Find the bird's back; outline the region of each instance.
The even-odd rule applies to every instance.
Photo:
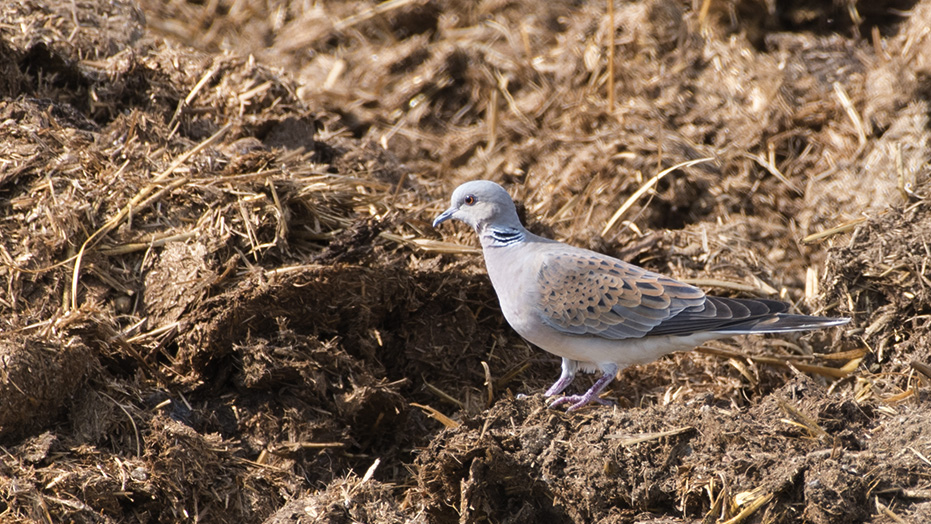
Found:
[[[526,240],[515,245],[485,248],[486,265],[507,320],[522,335],[530,339],[536,331],[551,329],[566,335],[592,336],[612,340],[631,340],[652,337],[689,337],[697,333],[714,333],[721,337],[740,334],[788,332],[815,329],[846,323],[848,319],[838,319],[787,314],[788,304],[780,301],[750,298],[729,298],[708,296],[698,288],[606,255],[528,234]]]

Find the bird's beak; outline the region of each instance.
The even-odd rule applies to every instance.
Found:
[[[453,214],[458,210],[454,208],[449,208],[438,216],[435,219],[432,224],[435,229],[439,224],[452,218]]]

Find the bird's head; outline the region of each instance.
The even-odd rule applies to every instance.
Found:
[[[504,228],[522,228],[512,199],[505,189],[496,183],[484,180],[465,182],[455,190],[451,198],[451,204],[449,208],[438,216],[433,222],[434,227],[449,219],[456,219],[469,225],[479,233],[487,227],[492,226]]]

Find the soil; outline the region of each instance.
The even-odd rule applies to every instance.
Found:
[[[868,523],[931,521],[931,202],[931,83],[931,1],[699,2],[652,0],[619,3],[569,2],[412,0],[324,2],[277,0],[24,0],[0,4],[0,519],[4,522],[470,523],[587,522]],[[503,321],[472,232],[461,224],[430,228],[458,183],[477,178],[495,179],[512,193],[530,230],[690,281],[716,294],[782,298],[800,312],[853,318],[849,326],[804,335],[723,340],[621,371],[606,396],[616,404],[568,412],[547,407],[541,394],[558,375],[558,359],[522,341]],[[585,375],[571,387],[578,391],[592,383]]]

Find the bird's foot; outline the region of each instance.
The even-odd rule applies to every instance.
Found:
[[[552,400],[549,404],[549,408],[554,408],[564,404],[571,404],[567,409],[567,412],[575,411],[592,402],[608,406],[613,405],[613,402],[601,398],[597,396],[587,393],[582,395],[573,395],[560,397]]]

